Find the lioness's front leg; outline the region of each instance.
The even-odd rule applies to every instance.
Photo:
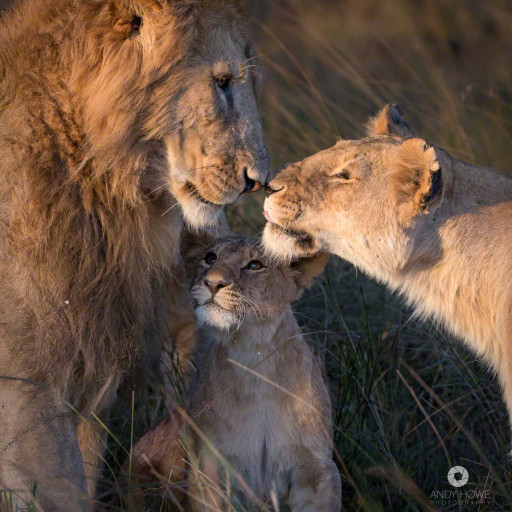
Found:
[[[309,461],[301,457],[293,471],[291,484],[288,502],[291,512],[339,512],[341,507],[341,482],[338,470],[335,464],[332,460],[326,462],[316,461],[312,455]]]
[[[1,378],[0,395],[0,487],[2,494],[0,498],[0,509],[3,503],[12,503],[14,510],[24,510],[32,504],[39,510],[46,512],[83,512],[91,510],[88,503],[84,468],[76,437],[74,419],[70,411],[64,404],[58,403],[50,392],[38,389],[34,384]]]

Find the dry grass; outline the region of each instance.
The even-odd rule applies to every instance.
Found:
[[[451,0],[316,0],[268,0],[262,3],[258,22],[259,46],[266,77],[261,106],[267,140],[275,167],[331,145],[339,137],[361,137],[365,119],[391,100],[406,107],[406,116],[418,134],[442,146],[459,158],[512,171],[512,153],[509,149],[512,129],[512,6],[505,0],[455,2]],[[464,490],[490,491],[489,499],[459,504],[437,504],[441,510],[474,511],[512,511],[511,467],[507,452],[511,442],[505,409],[495,380],[462,346],[432,326],[421,324],[379,285],[359,274],[352,266],[333,258],[324,277],[296,306],[298,319],[325,358],[333,399],[337,458],[343,479],[343,503],[346,510],[385,511],[416,511],[437,509],[427,499],[433,491],[455,490],[447,482],[447,470],[455,464],[468,468],[470,479]],[[163,394],[156,389],[149,398],[137,400],[131,417],[131,397],[120,401],[113,413],[110,437],[100,498],[103,510],[120,510],[117,476],[129,445],[133,418],[135,439],[165,414]],[[262,194],[255,194],[228,212],[234,229],[249,235],[259,231],[264,221],[261,215]],[[158,502],[151,510],[163,510]]]
[[[355,138],[363,135],[365,119],[391,100],[405,106],[406,116],[418,134],[442,146],[460,158],[512,171],[512,154],[509,150],[512,116],[512,67],[512,9],[505,1],[469,2],[397,0],[389,2],[351,0],[329,1],[286,0],[264,4],[259,22],[259,48],[266,74],[261,106],[267,140],[275,167],[331,145],[338,137]],[[455,510],[462,512],[512,510],[511,474],[507,453],[510,442],[506,413],[495,380],[461,345],[432,326],[421,324],[379,285],[361,275],[350,265],[333,258],[322,281],[296,305],[298,318],[325,359],[332,390],[337,455],[344,486],[343,503],[346,510],[388,511]],[[429,502],[432,491],[455,490],[447,482],[447,470],[456,464],[468,468],[470,479],[464,491],[490,491],[488,499],[457,503]],[[248,235],[259,232],[264,223],[261,213],[262,196],[256,193],[228,212],[234,229]],[[163,412],[157,395],[136,410],[136,427],[139,434]],[[127,423],[117,426],[120,431],[130,432]]]

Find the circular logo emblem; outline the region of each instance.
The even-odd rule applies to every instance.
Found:
[[[455,487],[461,487],[465,485],[468,481],[469,477],[469,473],[464,467],[460,466],[455,466],[450,468],[447,475],[448,482]]]

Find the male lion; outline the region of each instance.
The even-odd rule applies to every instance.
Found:
[[[100,459],[91,443],[96,434],[88,421],[91,413],[101,414],[110,404],[124,375],[135,367],[145,368],[161,337],[162,293],[168,288],[183,220],[195,227],[214,226],[223,205],[234,202],[242,193],[255,190],[267,179],[268,153],[262,139],[256,96],[259,84],[258,61],[248,27],[246,9],[239,0],[23,0],[2,19],[0,30],[0,484],[15,508],[33,500],[43,510],[89,510],[86,498],[86,474],[90,477],[89,492],[94,492],[94,478]],[[72,408],[83,415],[81,425]]]
[[[370,124],[370,136],[361,140],[339,142],[333,147],[286,167],[269,184],[265,206],[266,224],[263,243],[270,252],[282,258],[309,255],[320,250],[339,255],[404,295],[421,317],[430,316],[464,341],[493,367],[498,376],[509,413],[512,418],[512,269],[512,179],[494,170],[456,160],[441,149],[416,138],[395,107],[389,104]]]

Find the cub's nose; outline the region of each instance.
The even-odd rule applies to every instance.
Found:
[[[218,278],[212,277],[214,278],[209,278],[205,279],[205,283],[206,285],[209,289],[211,293],[212,299],[218,291],[222,288],[228,286],[229,283],[225,280]]]
[[[245,187],[242,193],[247,193],[254,192],[262,188],[262,183],[249,177],[247,167],[244,168],[244,173]]]

